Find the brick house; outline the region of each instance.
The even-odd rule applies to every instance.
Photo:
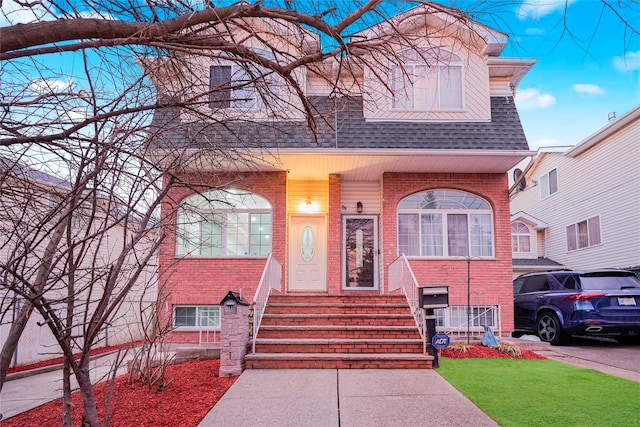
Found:
[[[374,297],[398,293],[391,269],[395,262],[410,266],[418,285],[448,284],[450,307],[438,313],[442,330],[465,332],[465,315],[469,303],[486,315],[473,317],[473,331],[482,331],[485,324],[506,333],[512,329],[512,259],[507,171],[530,154],[513,98],[515,87],[535,61],[499,57],[508,39],[504,34],[472,22],[458,28],[458,38],[436,34],[414,38],[428,28],[447,28],[455,13],[426,4],[397,17],[416,44],[408,47],[401,39],[390,40],[403,63],[388,62],[386,85],[377,80],[365,57],[354,73],[341,73],[337,61],[327,61],[318,68],[299,69],[296,75],[313,110],[318,130],[311,132],[302,113],[294,109],[281,114],[263,114],[265,100],[246,98],[256,88],[229,89],[235,82],[237,64],[223,60],[200,60],[191,71],[209,88],[228,88],[211,94],[209,105],[212,117],[226,116],[225,122],[189,120],[189,113],[169,109],[156,111],[149,144],[159,153],[177,149],[198,156],[193,165],[167,172],[189,184],[172,188],[163,207],[163,219],[175,233],[168,233],[159,255],[160,279],[169,296],[174,325],[173,341],[187,343],[214,341],[220,314],[219,302],[230,289],[251,301],[269,262],[276,262],[283,295],[311,294]],[[320,44],[318,35],[304,33],[302,42],[291,42],[290,51]],[[234,150],[242,145],[243,154],[224,162],[214,161],[216,149]],[[326,82],[332,78],[350,91],[337,97]],[[362,38],[383,30],[384,23],[360,32]],[[156,87],[167,87],[160,79],[156,77]]]

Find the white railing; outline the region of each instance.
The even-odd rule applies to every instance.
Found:
[[[496,304],[485,304],[477,303],[472,305],[452,305],[446,308],[435,310],[436,320],[436,330],[457,337],[474,337],[481,338],[484,333],[484,326],[488,326],[497,337],[502,336],[500,305]],[[418,304],[418,289],[419,285],[405,255],[403,254],[389,265],[389,273],[388,288],[390,293],[400,289],[407,299],[426,348],[426,337],[424,311]]]
[[[495,304],[479,304],[468,305],[453,305],[443,309],[439,309],[435,310],[436,318],[436,331],[443,332],[453,337],[462,337],[481,338],[485,331],[484,327],[488,326],[497,337],[502,337],[500,309],[500,305]]]
[[[418,283],[405,255],[403,254],[390,264],[388,270],[389,274],[388,289],[390,293],[400,289],[407,299],[423,341],[423,349],[426,349],[426,331],[424,331],[425,323],[424,314],[424,310],[418,306]]]
[[[218,332],[217,330],[200,329],[199,332],[199,346],[202,346],[204,344],[211,344],[218,343],[219,339],[217,338]]]
[[[282,265],[270,253],[268,258],[255,294],[252,302],[253,312],[253,321],[252,352],[255,353],[256,339],[264,311],[270,294],[272,289],[276,289],[277,291],[281,291]]]

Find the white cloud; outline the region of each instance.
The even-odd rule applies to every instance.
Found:
[[[23,23],[35,22],[54,19],[42,5],[36,3],[30,7],[24,7],[20,5],[13,0],[4,0],[2,3],[2,8],[0,12],[0,26],[8,26]]]
[[[632,52],[628,52],[623,56],[617,56],[612,58],[613,66],[620,71],[624,72],[631,71],[635,71],[640,69],[640,51],[636,51]]]
[[[525,29],[525,34],[531,36],[542,36],[546,34],[548,32],[544,28],[532,27]]]
[[[524,110],[545,109],[550,107],[557,101],[553,95],[546,93],[542,93],[536,89],[530,88],[517,91],[515,97],[515,101],[518,108]]]
[[[526,0],[519,6],[517,14],[520,19],[532,18],[533,19],[538,19],[542,17],[556,12],[560,12],[564,13],[566,7],[567,7],[576,0]]]
[[[54,93],[64,92],[68,92],[72,90],[75,86],[72,80],[64,81],[60,80],[36,79],[31,82],[29,88],[39,95],[44,95]]]
[[[600,95],[605,93],[604,89],[596,85],[590,84],[574,84],[572,87],[573,90],[577,92],[582,94],[595,95]]]

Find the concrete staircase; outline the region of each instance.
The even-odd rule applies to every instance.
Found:
[[[408,305],[404,296],[298,295],[271,295],[264,314],[256,342],[256,352],[246,355],[246,369],[322,368],[343,369],[425,369],[432,368],[432,357],[423,353],[423,344]]]

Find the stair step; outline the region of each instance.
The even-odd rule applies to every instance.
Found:
[[[421,369],[432,368],[432,357],[424,353],[424,344],[404,296],[373,295],[280,294],[269,297],[255,343],[255,353],[246,355],[246,367],[255,369],[266,368],[304,368],[363,369],[367,368],[384,369],[394,368]]]
[[[310,338],[370,338],[387,339],[394,338],[401,339],[420,338],[415,325],[409,326],[388,326],[366,325],[347,326],[325,325],[262,325],[259,332],[260,338],[297,338],[301,337]]]
[[[265,313],[272,314],[285,314],[289,313],[308,314],[381,314],[405,314],[410,311],[406,302],[403,304],[371,304],[327,303],[268,303]]]
[[[264,339],[258,338],[256,341],[256,351],[264,353],[422,353],[423,349],[423,343],[421,339],[309,339],[305,338],[299,339]]]
[[[371,325],[373,324],[385,326],[408,326],[415,325],[414,317],[410,314],[342,314],[344,313],[330,314],[323,313],[317,314],[268,314],[265,312],[262,319],[262,325],[360,325]]]
[[[331,353],[327,354],[307,353],[252,353],[246,355],[246,369],[432,369],[433,357],[428,355],[404,353],[366,354],[358,353]]]

